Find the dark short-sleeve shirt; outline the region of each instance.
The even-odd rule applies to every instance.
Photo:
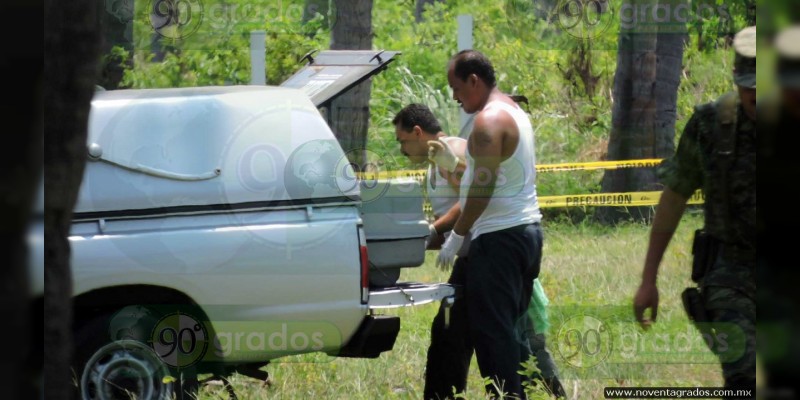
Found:
[[[702,189],[704,194],[705,228],[711,234],[724,242],[748,248],[756,248],[756,142],[755,123],[745,115],[741,106],[737,106],[735,153],[731,159],[726,178],[722,178],[715,138],[716,106],[714,102],[697,107],[687,124],[681,137],[675,154],[661,163],[657,170],[658,175],[664,185],[679,194],[688,198],[698,189]],[[722,184],[727,184],[727,200],[724,188]],[[727,207],[721,204],[727,201]]]
[[[665,160],[658,168],[657,173],[663,184],[680,195],[688,198],[698,189],[702,189],[705,195],[704,208],[705,230],[721,241],[741,248],[756,249],[756,143],[755,124],[745,115],[741,106],[737,106],[736,135],[735,148],[727,169],[727,176],[723,179],[717,138],[723,134],[722,128],[715,131],[717,111],[715,102],[697,107],[685,128],[674,156]],[[734,264],[718,258],[714,266],[709,270],[703,280],[703,286],[719,286],[733,288],[753,299],[755,291],[755,280],[753,274],[753,266],[750,262]],[[727,184],[727,197],[724,189],[722,184]]]
[[[675,154],[661,163],[657,170],[658,177],[665,186],[684,197],[688,198],[697,190],[702,188],[704,181],[704,174],[701,151],[698,138],[699,133],[705,129],[706,122],[713,122],[714,115],[713,110],[705,107],[699,107],[687,123],[681,136],[677,150]]]

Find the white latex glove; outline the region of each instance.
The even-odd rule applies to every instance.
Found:
[[[458,235],[452,230],[442,246],[436,261],[436,266],[443,270],[449,270],[453,264],[456,256],[464,241],[464,236]]]
[[[425,242],[425,248],[427,249],[432,240],[434,240],[437,236],[438,238],[438,233],[433,224],[429,224],[429,234],[426,239]]]
[[[429,148],[428,151],[428,159],[449,172],[454,172],[458,164],[458,158],[453,151],[447,142],[440,140],[431,140],[427,142]]]

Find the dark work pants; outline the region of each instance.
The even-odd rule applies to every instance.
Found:
[[[424,399],[452,399],[454,393],[462,393],[466,390],[469,367],[473,352],[473,347],[470,337],[466,302],[463,296],[455,300],[450,310],[449,326],[445,327],[445,308],[443,303],[433,321],[431,329],[431,343],[428,350],[425,376]],[[466,281],[467,257],[459,257],[455,262],[448,283],[459,286],[464,289]]]
[[[468,258],[461,257],[457,260],[448,282],[464,286],[463,298],[456,301],[451,309],[449,328],[444,329],[444,313],[442,308],[432,324],[431,343],[428,354],[424,395],[425,399],[452,398],[452,392],[463,392],[466,387],[467,376],[473,347],[477,355],[481,375],[495,380],[495,384],[507,393],[522,397],[521,376],[516,372],[521,369],[520,362],[528,359],[531,353],[525,333],[527,318],[526,312],[532,291],[533,280],[538,276],[541,261],[542,233],[539,225],[523,225],[481,235],[471,243]],[[494,385],[487,385],[487,392],[497,394]]]
[[[757,310],[755,286],[750,286],[755,280],[755,264],[735,264],[719,256],[716,261],[706,274],[701,285],[704,304],[714,333],[704,338],[718,357],[721,363],[726,389],[754,389],[756,384],[756,332]]]
[[[524,397],[521,384],[520,363],[530,357],[531,353],[524,332],[527,317],[526,313],[532,291],[533,279],[538,277],[541,261],[542,233],[538,224],[518,226],[481,235],[471,241],[465,296],[468,308],[470,332],[482,377],[491,377],[496,385],[487,385],[487,392],[497,394],[497,386],[510,395]]]

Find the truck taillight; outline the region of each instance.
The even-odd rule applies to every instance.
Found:
[[[369,268],[367,248],[366,246],[360,246],[361,260],[361,277],[362,299],[362,303],[367,303],[368,299],[369,281]]]
[[[364,230],[359,226],[360,263],[361,273],[361,304],[367,304],[369,299],[369,261]]]

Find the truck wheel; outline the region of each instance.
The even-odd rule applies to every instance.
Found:
[[[182,369],[178,371],[171,369],[158,355],[149,344],[151,331],[159,319],[153,311],[143,306],[128,306],[116,312],[101,315],[78,327],[74,333],[75,347],[74,367],[77,383],[77,398],[89,400],[126,399],[134,398],[145,399],[172,399],[174,394],[177,400],[195,398],[199,386],[194,368]]]

